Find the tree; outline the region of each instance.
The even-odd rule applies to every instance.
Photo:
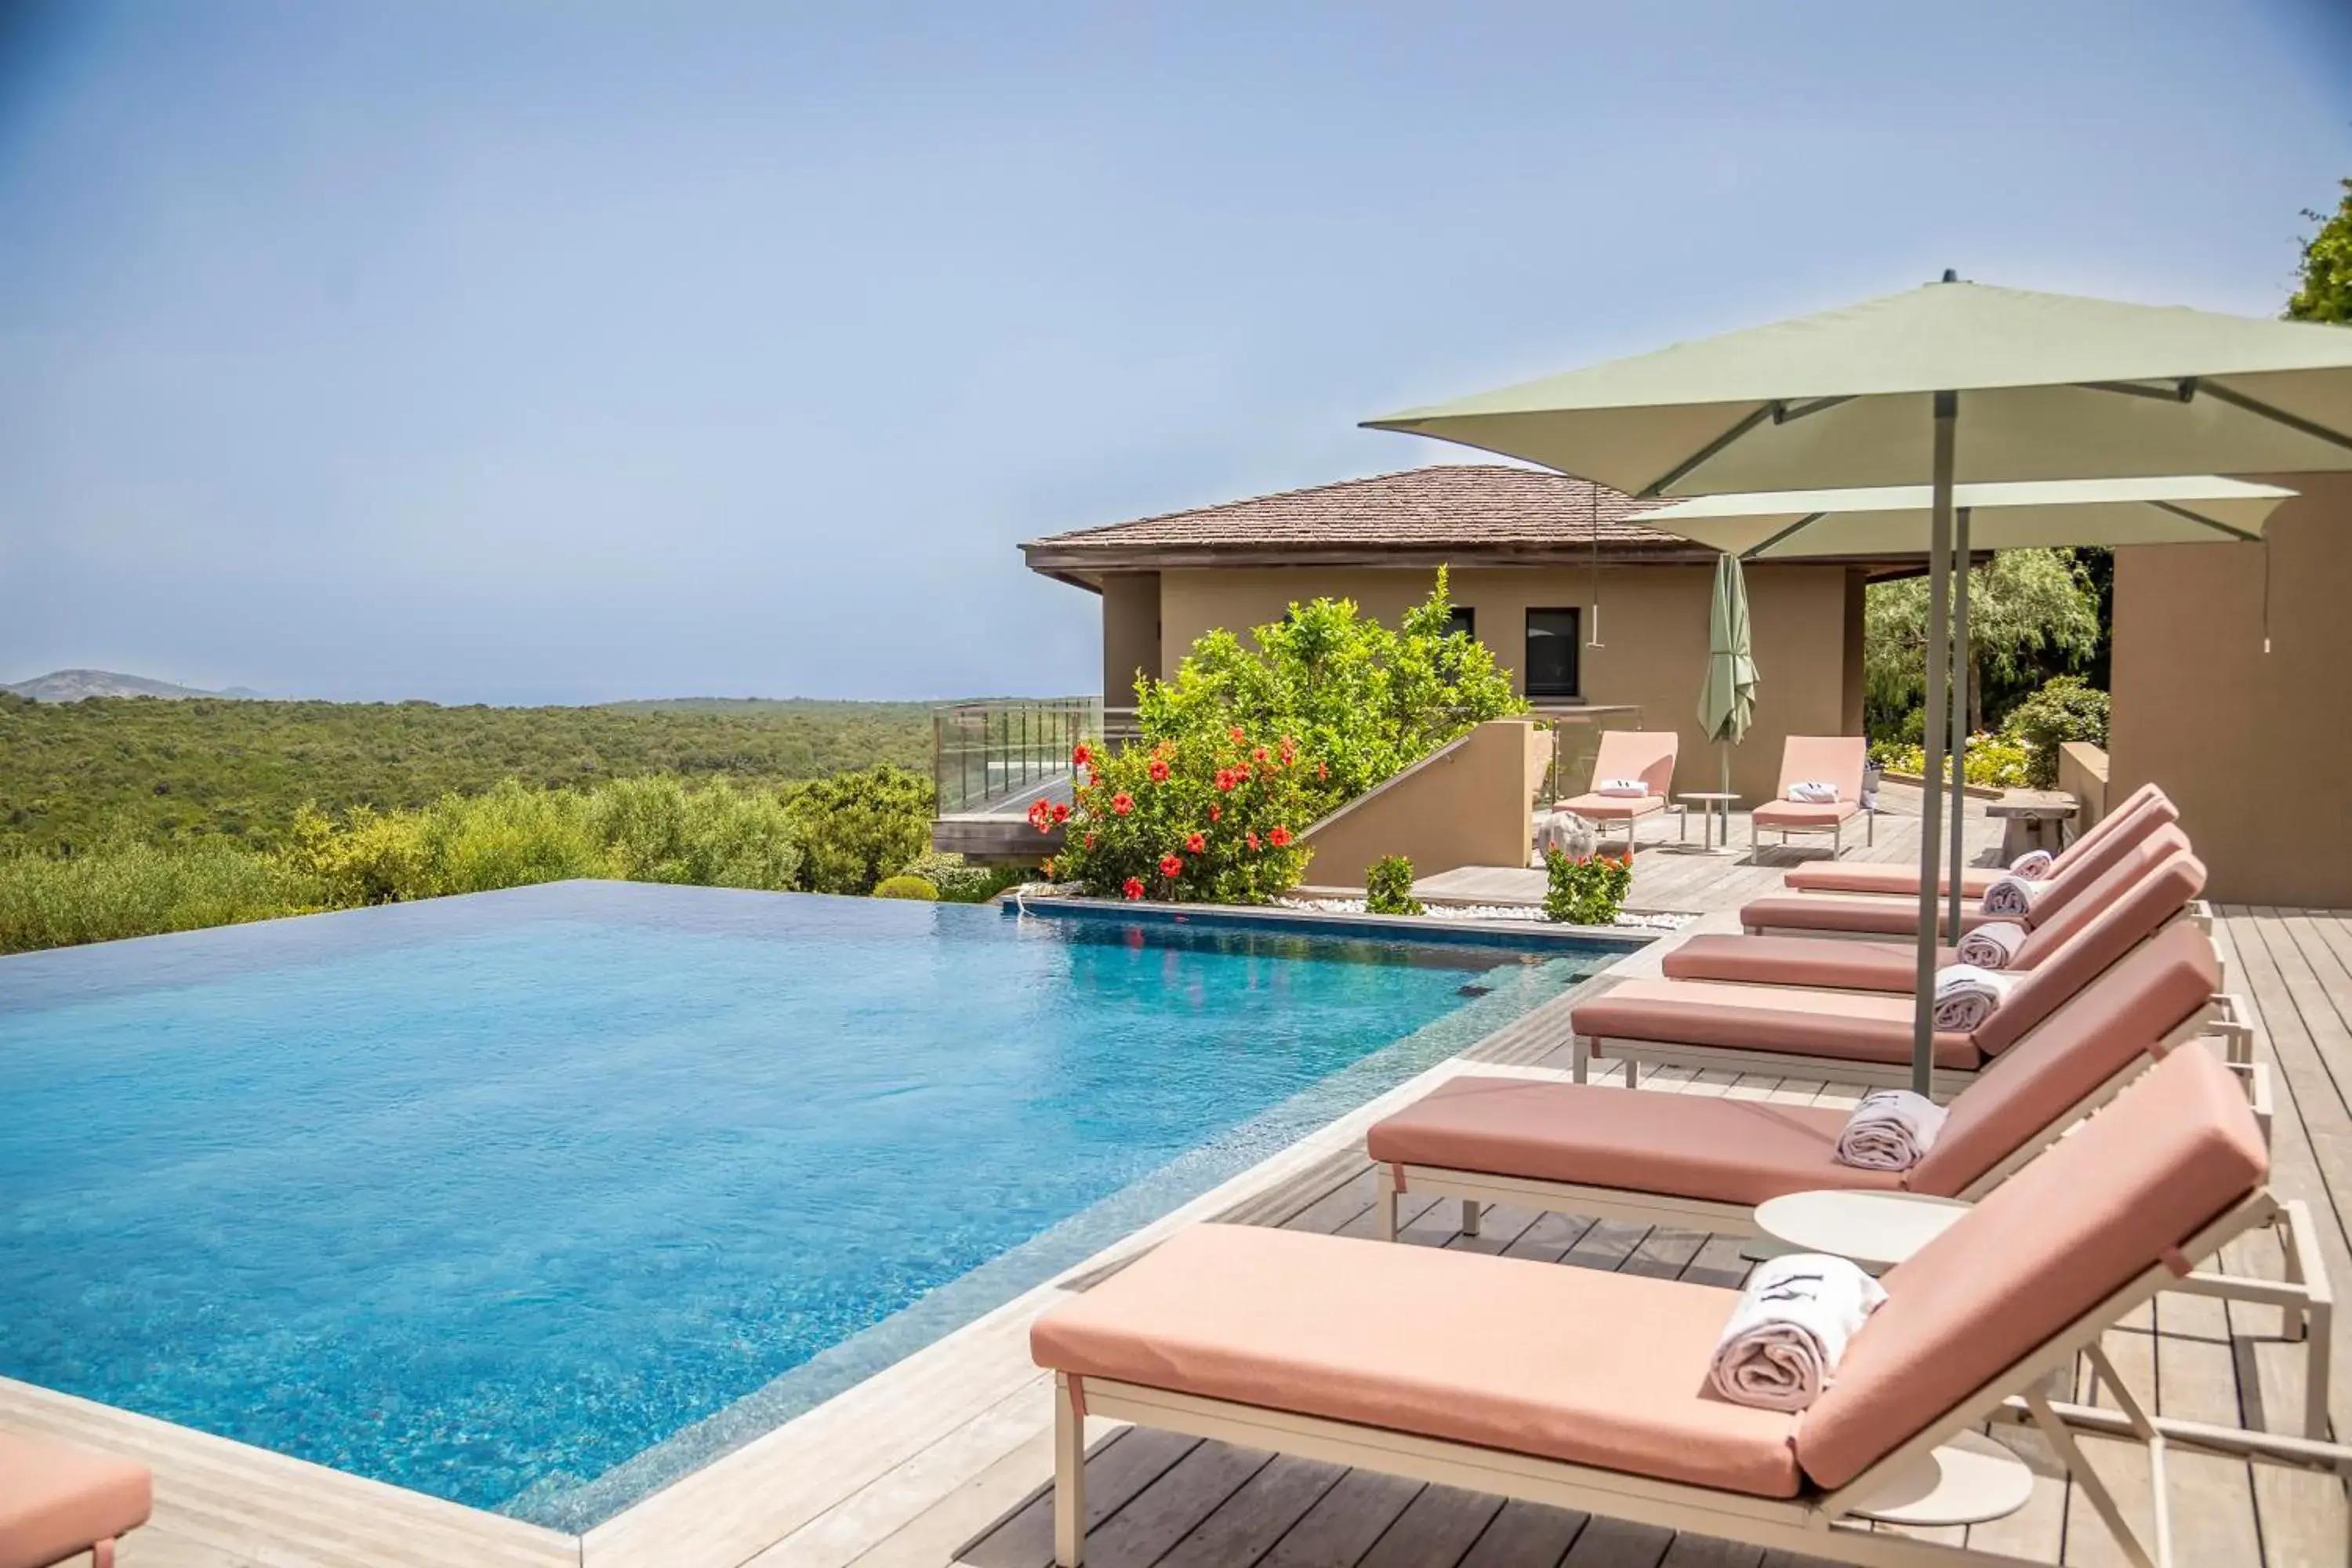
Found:
[[[933,792],[930,779],[884,763],[866,770],[838,773],[810,784],[789,800],[786,812],[802,843],[801,880],[806,890],[856,895],[869,894],[881,879],[898,872],[929,848]]]
[[[1973,569],[1969,580],[1970,658],[1968,711],[1972,727],[1982,721],[1985,677],[2013,683],[2035,667],[2075,665],[2091,655],[2099,640],[2097,597],[2069,551],[2014,550],[1996,552],[1988,564]],[[1919,705],[1924,691],[1929,585],[1925,577],[1872,585],[1865,600],[1864,676],[1869,699],[1882,712],[1903,713]]]
[[[2303,245],[2300,288],[2291,298],[2285,313],[2290,320],[2352,324],[2352,178],[2341,182],[2346,195],[2332,216],[2308,208],[2304,216],[2322,226]]]

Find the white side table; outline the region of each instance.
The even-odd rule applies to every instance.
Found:
[[[1757,1224],[1765,1235],[1798,1251],[1823,1253],[1850,1259],[1873,1273],[1881,1272],[1920,1250],[1973,1206],[1958,1200],[1894,1192],[1821,1190],[1788,1194],[1767,1201],[1754,1211]]]
[[[1718,847],[1728,848],[1731,806],[1740,798],[1737,794],[1715,792],[1691,792],[1677,795],[1675,798],[1683,809],[1679,834],[1686,840],[1687,810],[1691,805],[1699,805],[1702,810],[1702,848],[1710,850]],[[1719,814],[1721,832],[1717,836],[1714,828]]]

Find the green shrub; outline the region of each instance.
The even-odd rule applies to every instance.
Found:
[[[1303,779],[1310,765],[1287,736],[1255,741],[1238,726],[1221,731],[1199,731],[1102,758],[1082,744],[1073,757],[1086,775],[1076,788],[1075,812],[1067,815],[1066,849],[1055,861],[1053,873],[1100,896],[1249,904],[1263,903],[1297,884],[1310,853],[1298,839],[1310,808]],[[1032,818],[1047,829],[1062,819],[1063,812],[1050,807]]]
[[[793,796],[787,809],[803,853],[799,885],[807,890],[863,895],[929,848],[933,795],[929,779],[884,763],[867,770],[841,773],[812,783]]]
[[[938,901],[940,894],[931,882],[919,876],[901,874],[884,879],[875,889],[872,896],[878,899]]]
[[[416,830],[424,859],[420,885],[402,897],[428,897],[490,890],[575,878],[607,878],[620,876],[622,868],[598,835],[584,796],[572,791],[539,791],[510,779],[478,796],[446,795],[417,815]]]
[[[1969,738],[1964,765],[1966,780],[1970,784],[1999,788],[2024,787],[2028,779],[2028,758],[2024,746],[2007,737],[1979,734]],[[1924,747],[1916,744],[1898,745],[1881,742],[1871,745],[1869,758],[1885,771],[1920,776],[1925,765]]]
[[[169,848],[134,842],[93,848],[66,859],[26,852],[0,856],[0,952],[11,952],[202,928],[310,912],[331,902],[325,885],[280,860],[226,840],[207,839]]]
[[[1254,628],[1248,642],[1223,629],[1198,638],[1171,680],[1138,680],[1138,718],[1145,745],[1223,735],[1236,727],[1254,736],[1290,736],[1314,766],[1300,786],[1307,803],[1298,826],[1305,826],[1483,721],[1526,710],[1486,647],[1465,633],[1447,631],[1452,611],[1445,571],[1440,569],[1431,597],[1406,614],[1395,633],[1362,615],[1352,601],[1324,598],[1290,605],[1285,619]]]
[[[673,777],[617,780],[590,793],[590,817],[599,837],[615,858],[619,875],[635,880],[777,890],[793,888],[803,861],[797,831],[784,801],[770,791],[738,788],[723,779],[692,788]]]
[[[2056,787],[2060,746],[2077,741],[2105,746],[2109,733],[2110,702],[2108,694],[2071,675],[2052,679],[2011,710],[2004,726],[2004,737],[2026,752],[2025,782],[2032,788],[2047,789]]]
[[[974,864],[955,854],[929,849],[902,868],[903,874],[919,876],[936,887],[942,902],[983,903],[1006,889],[1037,875],[1034,865]]]
[[[1543,907],[1546,918],[1558,922],[1585,925],[1612,924],[1633,879],[1633,859],[1630,852],[1621,858],[1599,855],[1572,858],[1555,847],[1546,850],[1547,890]]]
[[[1400,855],[1380,858],[1368,868],[1366,875],[1367,910],[1375,914],[1413,916],[1424,913],[1424,906],[1412,895],[1413,869],[1410,858]]]

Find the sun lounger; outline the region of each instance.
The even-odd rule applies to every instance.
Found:
[[[1794,1074],[1844,1082],[1903,1086],[1911,1080],[1914,998],[1905,994],[1665,978],[1625,981],[1571,1010],[1573,1074],[1582,1082],[1593,1059],[1621,1059],[1630,1087],[1643,1060],[1660,1061],[1706,1069]],[[2204,885],[2204,867],[2187,852],[2178,850],[2148,873],[2133,896],[2108,905],[2032,968],[2017,972],[2005,1002],[1972,1032],[1938,1032],[1934,1037],[1935,1087],[1941,1096],[1965,1087],[1983,1067],[2022,1041],[2144,936],[2147,907],[2185,903]]]
[[[2063,1005],[2051,1020],[1953,1100],[1942,1129],[1926,1156],[1909,1171],[1873,1171],[1838,1163],[1832,1153],[1850,1114],[1846,1109],[1476,1074],[1459,1076],[1369,1131],[1366,1150],[1378,1169],[1377,1235],[1395,1238],[1400,1194],[1435,1194],[1462,1201],[1464,1231],[1477,1234],[1480,1205],[1489,1203],[1723,1234],[1757,1234],[1757,1206],[1790,1194],[1825,1191],[1886,1192],[1974,1202],[1992,1190],[2075,1123],[2111,1100],[2145,1068],[2201,1034],[2239,1032],[2212,1014],[2220,964],[2210,940],[2193,927],[2177,923],[2139,947]],[[2289,1325],[2312,1345],[2305,1435],[2325,1436],[2331,1303],[2309,1221],[2300,1214],[2283,1234],[2290,1284],[2305,1295]],[[2279,1303],[2280,1284],[2203,1272],[2193,1282],[2198,1291]],[[2270,1084],[2256,1063],[2235,1063],[2264,1131],[2271,1119]]]
[[[1788,887],[1796,891],[1916,897],[1919,880],[1917,870],[1907,864],[1847,863],[1832,861],[1791,868],[1784,879]],[[2154,784],[2142,785],[2058,854],[2051,868],[2053,876],[2097,849],[2130,813],[2150,803],[2161,802],[2168,821],[2177,819],[2177,811]],[[1967,897],[1979,898],[2006,870],[1998,867],[1960,868],[1961,888]],[[1952,868],[1948,868],[1938,880],[1939,890],[1949,890]]]
[[[1558,803],[1558,808],[1603,826],[1622,825],[1629,848],[1633,843],[1639,819],[1667,809],[1678,745],[1676,731],[1611,731],[1602,732],[1593,772],[1596,792],[1601,780],[1616,779],[1640,780],[1646,793],[1640,796],[1606,795],[1591,791]]]
[[[1742,928],[1750,934],[1783,934],[1860,938],[1913,938],[1919,928],[1916,892],[1907,897],[1811,892],[1770,894],[1741,908]],[[2054,871],[2021,922],[2030,928],[2053,918],[2147,836],[2174,825],[2177,816],[2169,803],[2158,798],[2121,815],[2115,827],[2088,852]],[[1986,914],[1977,902],[1963,908],[1963,931],[1997,920],[2020,917]],[[1938,927],[1944,920],[1939,902]]]
[[[1793,736],[1787,739],[1775,799],[1757,805],[1751,813],[1751,848],[1759,847],[1763,831],[1778,831],[1784,846],[1790,833],[1828,833],[1832,840],[1832,858],[1841,852],[1843,826],[1862,811],[1860,795],[1866,760],[1866,743],[1862,737],[1831,736]],[[1792,785],[1811,780],[1836,784],[1839,796],[1834,804],[1811,804],[1788,799]],[[1874,842],[1874,816],[1866,817],[1866,842]]]
[[[88,1554],[93,1568],[111,1568],[118,1539],[148,1520],[152,1507],[152,1478],[146,1468],[128,1460],[80,1447],[0,1432],[0,1568],[47,1568]]]
[[[1985,1422],[2033,1424],[2080,1491],[2138,1562],[2167,1555],[2165,1453],[2195,1448],[2340,1475],[2352,1471],[2352,1448],[2150,1416],[2115,1373],[2099,1336],[2178,1279],[2175,1271],[2275,1214],[2261,1135],[2234,1078],[2207,1052],[2184,1049],[2170,1058],[1884,1278],[1887,1299],[1849,1343],[1832,1386],[1801,1415],[1735,1405],[1705,1393],[1709,1359],[1739,1294],[1685,1281],[1249,1226],[1196,1226],[1037,1320],[1031,1333],[1034,1360],[1055,1373],[1056,1563],[1082,1563],[1087,1519],[1084,1423],[1088,1415],[1873,1568],[2014,1562],[1999,1554],[1871,1529],[1874,1515],[1914,1524],[1995,1519],[2023,1505],[2033,1488],[2021,1461],[1966,1453],[1947,1441]],[[2153,1552],[2138,1539],[2076,1440],[2122,1433],[2146,1444],[2158,1523]],[[2105,1411],[2051,1401],[2046,1380],[2085,1356],[2117,1405]]]
[[[2005,969],[2020,972],[2035,968],[2095,931],[2122,952],[2195,906],[2203,888],[2202,868],[2189,854],[2188,837],[2175,826],[2167,826],[2128,847],[2095,879],[2031,930]],[[1912,994],[1916,986],[1916,956],[1912,943],[1808,936],[1706,934],[1689,938],[1664,954],[1660,967],[1668,978]],[[1939,965],[1960,962],[1957,949],[1947,946],[1938,956]],[[2176,858],[2186,860],[2186,867],[2169,867]]]

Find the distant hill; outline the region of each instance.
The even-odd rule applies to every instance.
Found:
[[[70,702],[94,698],[151,697],[173,700],[197,698],[259,699],[262,694],[241,687],[220,691],[205,690],[147,678],[103,670],[75,668],[54,671],[24,682],[0,686],[0,689],[39,702]]]

